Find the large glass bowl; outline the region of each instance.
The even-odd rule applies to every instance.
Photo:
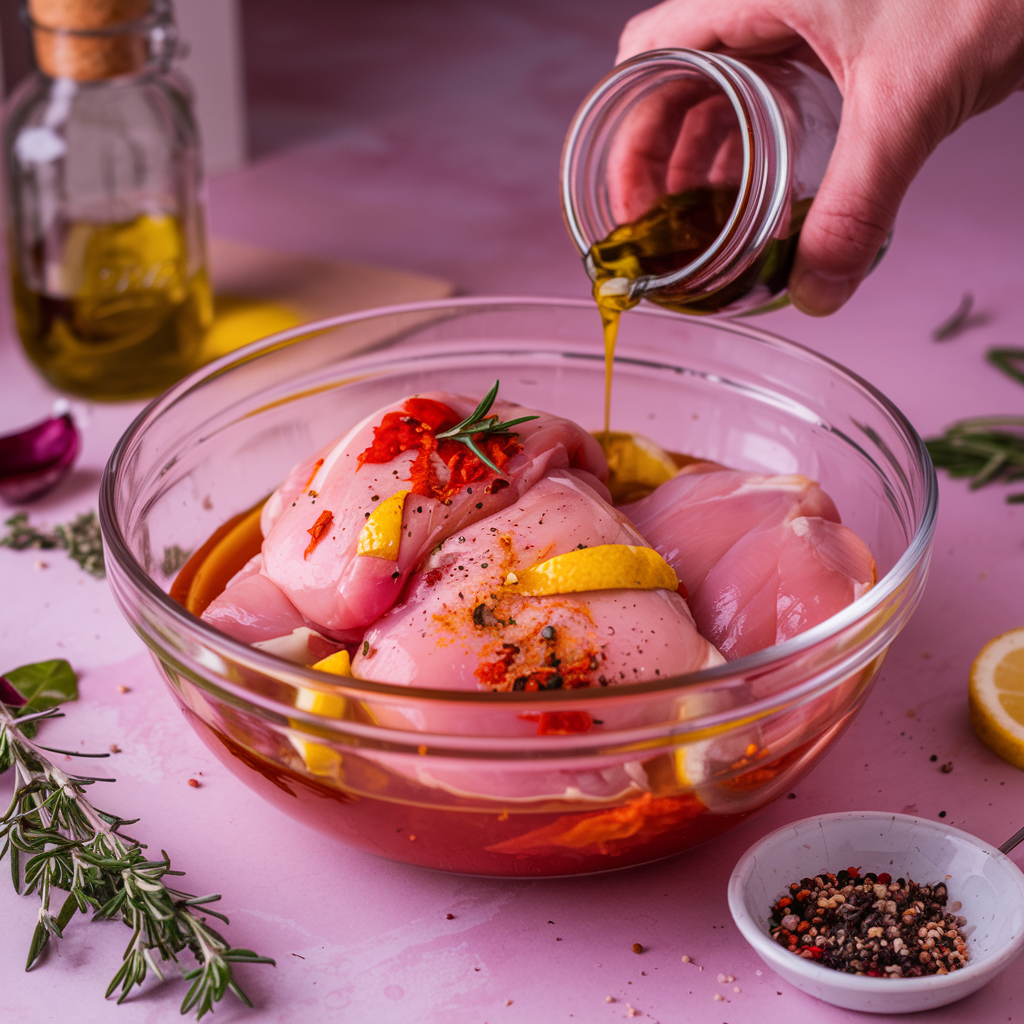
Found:
[[[667,449],[765,473],[802,473],[821,482],[851,527],[870,545],[879,566],[878,584],[837,616],[783,644],[700,674],[631,685],[537,693],[447,692],[344,679],[285,662],[211,629],[168,597],[174,548],[196,550],[223,522],[263,499],[298,461],[380,406],[417,391],[443,389],[479,395],[500,377],[502,396],[600,428],[604,372],[599,317],[588,301],[497,299],[450,300],[371,311],[287,331],[241,350],[182,381],[143,412],[114,450],[104,476],[100,507],[111,587],[124,614],[154,653],[188,722],[232,771],[281,810],[356,847],[401,861],[443,870],[503,876],[560,875],[620,868],[677,853],[722,834],[790,788],[830,747],[863,704],[888,648],[916,605],[925,580],[936,507],[935,475],[920,439],[898,410],[871,386],[826,358],[749,326],[642,309],[625,316],[614,380],[613,427],[645,433]],[[587,711],[597,720],[589,733],[536,736],[531,720],[552,711]],[[329,695],[330,715],[310,712],[315,694]]]

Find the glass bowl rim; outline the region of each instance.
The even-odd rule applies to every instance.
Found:
[[[338,687],[367,695],[439,703],[483,704],[507,708],[557,703],[559,707],[685,689],[688,693],[709,691],[740,677],[786,663],[865,618],[905,583],[918,563],[927,556],[937,516],[938,487],[935,469],[922,439],[903,413],[876,387],[835,360],[757,326],[738,322],[736,317],[690,316],[646,305],[630,310],[630,317],[647,316],[732,333],[821,366],[858,386],[886,414],[916,454],[924,484],[924,498],[916,532],[894,565],[873,587],[836,615],[784,642],[721,665],[686,674],[604,688],[542,693],[491,693],[404,686],[333,675],[280,659],[222,633],[189,612],[156,584],[132,553],[121,530],[115,508],[117,476],[124,458],[149,424],[192,391],[240,365],[345,324],[388,316],[447,310],[481,311],[529,307],[595,310],[591,299],[507,295],[503,296],[463,296],[378,307],[312,321],[257,340],[201,367],[152,400],[135,418],[115,445],[104,469],[99,491],[99,514],[105,552],[134,588],[159,606],[181,632],[197,636],[204,649],[224,651],[231,660],[279,681],[292,680],[315,689],[336,691]],[[777,692],[772,699],[794,699],[819,683],[813,672],[811,678]],[[394,343],[386,340],[344,357],[344,361],[361,359],[388,350]],[[250,699],[255,696],[248,687],[222,677],[219,682]]]

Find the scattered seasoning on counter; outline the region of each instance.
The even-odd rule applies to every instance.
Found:
[[[945,763],[940,767],[940,771],[945,774],[950,774],[953,770],[953,763],[954,762],[950,761]]]
[[[454,916],[452,913],[447,913],[446,916],[446,920],[450,920],[454,919],[455,914]]]
[[[969,958],[962,929],[966,920],[945,911],[948,893],[945,884],[923,885],[900,878],[894,881],[887,872],[862,874],[853,867],[835,874],[825,873],[790,884],[788,891],[772,905],[769,932],[775,941],[793,953],[842,972],[878,977],[912,977],[948,973],[964,966]]]
[[[637,942],[632,944],[631,949],[633,953],[637,954],[641,954],[644,952],[644,948],[642,944]]]
[[[118,685],[117,689],[119,693],[124,694],[131,692],[130,688],[124,685]]]
[[[188,785],[193,788],[200,788],[201,784],[199,781],[193,778],[188,778]]]
[[[110,745],[109,749],[110,753],[118,753],[122,752],[120,747],[116,743]]]

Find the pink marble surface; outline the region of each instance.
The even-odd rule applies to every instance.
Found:
[[[639,870],[589,879],[519,882],[447,876],[397,865],[347,850],[277,815],[219,766],[175,712],[155,669],[116,609],[105,584],[85,576],[59,553],[1,553],[0,669],[62,654],[80,671],[82,700],[46,733],[52,744],[123,750],[105,763],[119,782],[101,793],[106,809],[143,820],[132,831],[157,849],[165,846],[192,892],[222,891],[231,940],[277,958],[278,968],[244,967],[238,972],[257,1009],[224,1003],[216,1019],[285,1022],[309,1020],[495,1024],[624,1020],[633,1006],[642,1020],[728,1024],[855,1020],[792,989],[761,965],[730,922],[725,884],[739,855],[765,832],[801,816],[844,809],[903,810],[945,820],[997,844],[1023,822],[1024,774],[996,759],[974,739],[967,720],[966,675],[973,656],[988,638],[1024,622],[1024,506],[1006,506],[999,488],[976,493],[943,478],[933,569],[922,606],[895,645],[865,710],[827,758],[786,799],[707,848]],[[213,230],[239,239],[312,253],[381,262],[447,276],[469,291],[582,295],[586,284],[558,214],[555,175],[561,135],[575,105],[609,60],[618,23],[637,5],[561,3],[345,5],[290,0],[290,18],[272,21],[272,0],[246,4],[253,112],[263,155],[247,170],[210,183]],[[1024,410],[1024,391],[982,361],[986,346],[1019,344],[1024,331],[1023,97],[1015,97],[945,142],[911,189],[886,262],[842,313],[817,323],[788,310],[762,319],[762,325],[843,361],[888,393],[925,435],[960,416]],[[36,917],[34,900],[17,896],[0,884],[0,1020],[133,1023],[177,1019],[182,983],[152,984],[118,1009],[101,999],[128,936],[122,925],[75,922],[56,953],[29,975],[20,969]],[[74,404],[86,443],[77,471],[32,514],[52,523],[94,506],[100,471],[111,447],[140,406]],[[44,415],[54,396],[22,359],[6,309],[0,311],[0,432]],[[1011,1020],[1021,1014],[1024,975],[1013,968],[967,1001],[920,1017],[932,1022]],[[969,287],[988,321],[954,341],[936,345],[928,334],[956,305]],[[931,755],[955,765],[942,775]]]

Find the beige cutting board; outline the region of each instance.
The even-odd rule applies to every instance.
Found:
[[[209,265],[216,302],[216,318],[208,338],[208,360],[267,335],[309,321],[375,307],[442,298],[452,295],[454,288],[449,282],[422,274],[355,263],[346,263],[282,252],[215,237],[208,242]]]

